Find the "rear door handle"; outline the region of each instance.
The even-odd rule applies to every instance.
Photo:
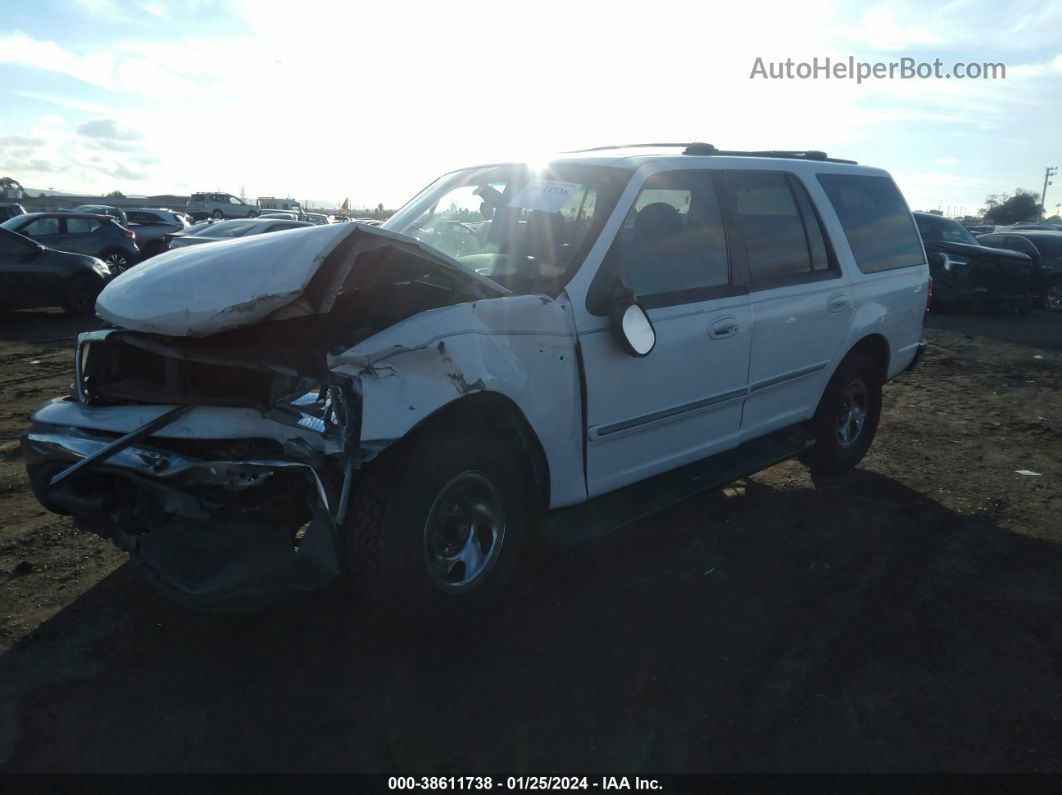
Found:
[[[709,337],[712,339],[722,339],[735,335],[739,329],[738,321],[730,316],[719,320],[712,324],[709,330]]]
[[[832,313],[839,313],[845,311],[848,307],[850,302],[848,296],[842,293],[831,295],[828,301],[828,311]]]

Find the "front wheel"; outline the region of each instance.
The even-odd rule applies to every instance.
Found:
[[[101,289],[100,280],[88,274],[82,274],[75,277],[68,283],[63,303],[63,310],[70,315],[80,317],[91,315],[94,311],[96,299]]]
[[[445,625],[466,624],[498,602],[510,582],[524,537],[526,496],[519,458],[502,437],[476,430],[429,429],[399,443],[368,466],[347,515],[348,567],[353,589],[375,617],[411,623],[426,621]]]
[[[1053,311],[1062,311],[1062,279],[1055,279],[1045,287],[1043,295],[1043,304],[1046,309]]]
[[[866,454],[873,440],[880,417],[882,398],[881,381],[871,360],[865,356],[855,355],[844,360],[827,385],[813,420],[815,445],[808,462],[813,470],[828,474],[839,474],[855,467]]]
[[[260,213],[256,210],[250,210],[248,213],[247,217],[250,218],[254,218],[258,216]]]

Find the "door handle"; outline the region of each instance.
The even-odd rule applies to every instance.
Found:
[[[849,298],[846,294],[840,293],[831,296],[828,300],[828,311],[832,313],[839,313],[845,311],[849,306]]]
[[[709,337],[712,339],[722,339],[735,335],[739,329],[738,321],[730,316],[719,320],[712,324],[709,330]]]

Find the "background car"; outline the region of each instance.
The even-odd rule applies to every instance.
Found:
[[[190,226],[187,216],[183,213],[159,208],[134,208],[126,211],[129,221],[129,227],[134,233],[143,260],[165,250],[165,239],[167,235],[185,230]]]
[[[333,219],[330,215],[319,213],[304,213],[303,218],[307,221],[315,225],[323,225],[333,223]]]
[[[0,309],[16,309],[61,306],[68,313],[74,315],[87,315],[94,311],[96,297],[113,275],[108,265],[99,259],[88,255],[58,251],[43,246],[31,239],[0,226]]]
[[[82,213],[102,215],[106,215],[110,216],[123,226],[129,227],[129,220],[126,213],[122,208],[106,205],[100,205],[88,204],[62,210],[65,212]]]
[[[258,215],[260,209],[255,205],[246,203],[236,196],[225,193],[213,192],[209,193],[195,193],[191,195],[186,205],[186,210],[193,219],[211,218],[251,218]]]
[[[223,221],[212,225],[198,234],[177,235],[169,242],[169,248],[173,249],[230,239],[293,229],[314,226],[312,223],[282,219],[247,219]]]
[[[959,223],[935,214],[915,212],[914,217],[926,251],[934,286],[933,306],[939,309],[960,308],[974,308],[992,311],[1015,309],[1023,313],[1031,310],[1034,298],[1033,267],[1029,257],[1018,252],[992,248],[977,239]]]
[[[0,205],[0,223],[18,215],[25,214],[25,210],[20,204],[14,203],[4,203]]]
[[[43,245],[56,250],[90,255],[106,261],[115,273],[120,273],[140,260],[140,254],[133,231],[120,225],[111,216],[68,212],[28,213],[5,221],[0,226],[28,237]]]
[[[259,214],[258,218],[284,218],[290,220],[300,220],[299,215],[293,211],[271,210],[263,211]]]
[[[1033,267],[1033,289],[1040,303],[1046,308],[1053,311],[1062,311],[1062,231],[1020,230],[1016,232],[999,232],[977,238],[981,244],[1020,252],[1031,259]]]

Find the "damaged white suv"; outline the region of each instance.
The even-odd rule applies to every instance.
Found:
[[[127,550],[156,585],[194,605],[237,608],[346,576],[372,608],[389,615],[457,614],[495,601],[527,542],[539,534],[572,539],[623,525],[705,489],[797,455],[821,470],[840,471],[858,464],[872,441],[881,411],[881,384],[915,363],[930,286],[925,254],[908,207],[887,173],[813,152],[723,152],[703,143],[607,149],[564,155],[538,170],[522,164],[491,165],[447,173],[381,226],[331,225],[171,251],[121,275],[100,294],[96,310],[110,328],[79,337],[73,392],[38,409],[22,446],[38,500]]]

